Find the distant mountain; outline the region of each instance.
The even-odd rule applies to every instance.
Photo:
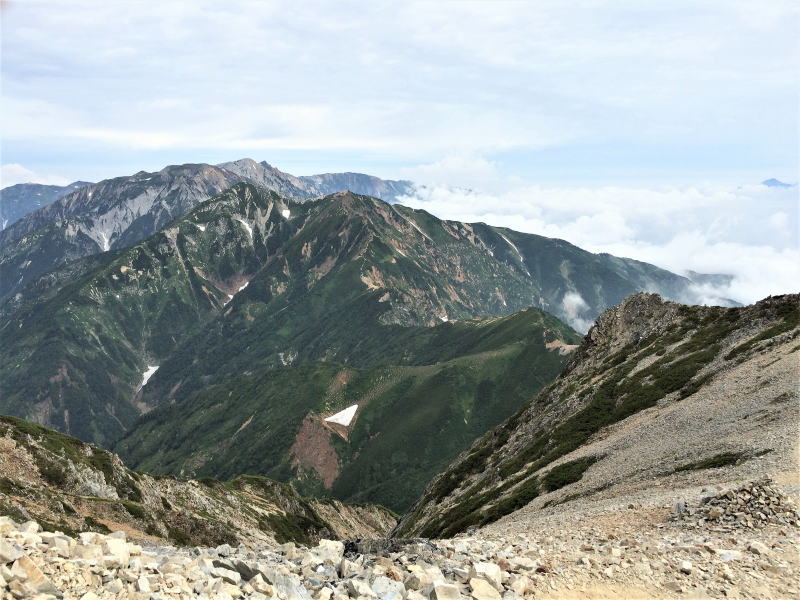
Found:
[[[637,294],[602,315],[577,349],[564,373],[507,421],[485,435],[430,484],[415,506],[402,518],[394,536],[446,537],[493,522],[526,506],[526,512],[565,503],[635,498],[644,489],[680,487],[693,472],[735,467],[774,451],[773,464],[795,471],[787,458],[796,452],[797,406],[797,353],[800,322],[800,295],[770,297],[752,306],[740,308],[690,307],[667,302],[655,295]],[[694,486],[712,479],[693,476]],[[764,471],[756,467],[749,469],[763,476]]]
[[[209,383],[217,383],[255,369],[322,360],[368,366],[402,355],[403,347],[392,344],[404,327],[428,327],[447,320],[506,315],[534,305],[576,325],[591,322],[598,314],[639,289],[657,289],[674,299],[691,292],[691,281],[641,262],[589,253],[564,242],[485,225],[442,221],[427,213],[349,193],[335,194],[315,202],[299,203],[249,184],[239,184],[132,247],[77,261],[44,276],[19,291],[4,308],[0,322],[0,381],[4,382],[0,410],[35,420],[88,440],[109,443],[129,429],[139,414],[164,402],[182,400]],[[150,365],[161,366],[141,392],[142,375]]]
[[[794,187],[797,184],[790,184],[782,182],[779,179],[771,178],[766,180],[762,181],[762,185],[769,187],[788,188]]]
[[[283,172],[263,161],[259,163],[250,159],[243,159],[236,161],[219,164],[218,166],[238,174],[245,180],[272,190],[295,199],[307,199],[329,195],[341,191],[348,191],[381,199],[387,202],[395,202],[399,197],[413,193],[414,185],[411,181],[397,180],[384,180],[373,176],[357,173],[334,173],[296,177]]]
[[[126,248],[159,230],[200,203],[240,182],[253,183],[296,200],[306,200],[351,186],[390,201],[411,188],[410,182],[385,181],[365,175],[349,173],[320,175],[300,178],[284,173],[265,163],[257,163],[249,158],[221,165],[193,164],[169,166],[156,173],[140,172],[131,176],[119,177],[87,185],[23,217],[0,233],[0,299],[5,298],[39,275],[75,259],[114,249]]]
[[[30,213],[48,205],[80,188],[90,184],[89,182],[77,181],[65,186],[47,185],[32,183],[25,183],[9,186],[0,190],[0,231],[11,225],[24,216]]]

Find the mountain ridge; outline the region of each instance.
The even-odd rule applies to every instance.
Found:
[[[5,229],[0,230],[0,299],[6,298],[26,282],[69,261],[108,250],[128,247],[162,228],[200,203],[241,182],[253,183],[297,200],[307,200],[340,189],[346,183],[377,196],[385,194],[389,200],[412,189],[410,182],[384,180],[361,174],[331,174],[298,178],[263,163],[257,163],[250,158],[216,166],[200,163],[167,166],[156,172],[139,171],[133,175],[118,177],[87,185],[22,218]]]
[[[70,264],[62,277],[53,272],[28,291],[20,291],[0,322],[1,370],[7,390],[1,409],[74,433],[65,420],[67,403],[84,424],[79,435],[98,441],[114,438],[127,428],[139,411],[187,394],[215,373],[217,377],[238,376],[256,362],[279,367],[291,360],[335,360],[376,366],[388,347],[381,327],[429,326],[447,319],[499,316],[536,305],[566,319],[589,319],[636,290],[657,287],[676,296],[689,289],[690,281],[644,263],[588,253],[565,242],[488,226],[442,221],[427,213],[349,193],[340,193],[312,203],[298,203],[249,184],[239,184],[134,246]],[[140,395],[137,391],[143,372],[151,365],[161,366]],[[585,307],[571,312],[564,309],[574,293]],[[105,423],[97,430],[89,414]]]
[[[652,478],[671,478],[689,470],[741,464],[773,451],[781,466],[792,456],[785,430],[795,427],[799,419],[791,398],[796,399],[796,357],[800,332],[800,295],[775,296],[744,308],[688,307],[664,301],[654,295],[638,294],[600,316],[560,377],[513,417],[484,436],[431,483],[416,505],[402,518],[394,535],[450,536],[473,526],[483,526],[524,509],[527,515],[556,503],[592,496],[611,497],[627,486],[652,487]],[[760,378],[759,371],[770,367],[769,376]],[[768,423],[771,433],[769,437],[762,435]]]

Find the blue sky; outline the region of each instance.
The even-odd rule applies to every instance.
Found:
[[[566,239],[587,249],[643,259],[676,271],[727,272],[737,277],[725,293],[743,302],[794,289],[800,279],[797,188],[782,190],[757,185],[768,177],[797,182],[800,5],[794,0],[599,1],[591,0],[370,2],[192,1],[8,0],[2,4],[2,186],[27,181],[63,183],[77,179],[95,180],[186,162],[221,162],[249,156],[298,175],[349,170],[416,181],[427,186],[405,201],[447,218],[483,221]]]
[[[3,11],[3,164],[18,164],[43,178],[96,179],[183,162],[219,162],[249,155],[298,174],[349,169],[397,178],[452,156],[491,160],[502,175],[553,185],[759,180],[771,176],[792,178],[797,164],[798,9],[795,1],[633,2],[272,2],[8,0]]]

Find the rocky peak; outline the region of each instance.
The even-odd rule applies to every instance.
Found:
[[[676,317],[681,305],[661,298],[658,294],[646,293],[638,293],[629,296],[621,303],[603,313],[590,329],[581,347],[581,356],[613,353],[623,347],[637,342],[666,329]]]

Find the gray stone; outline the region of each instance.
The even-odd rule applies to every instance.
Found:
[[[23,555],[22,551],[3,540],[0,540],[0,563],[7,564],[15,561]]]
[[[471,578],[469,582],[472,597],[476,600],[501,600],[501,597],[497,589],[485,579],[479,578]]]
[[[403,583],[394,580],[384,576],[380,576],[375,579],[372,584],[372,589],[380,600],[404,600],[406,593],[406,589]]]
[[[439,582],[435,582],[427,587],[424,594],[430,600],[461,600],[461,594],[459,589],[456,585]]]

